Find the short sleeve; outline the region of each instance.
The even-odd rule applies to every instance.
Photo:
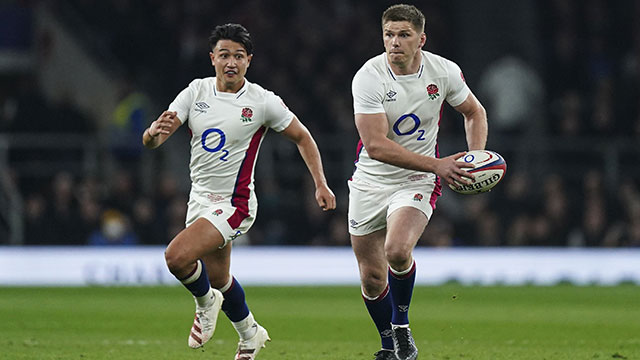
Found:
[[[266,91],[265,112],[265,120],[268,126],[278,132],[280,132],[287,128],[295,115],[285,104],[281,98],[273,93],[274,92]]]
[[[384,113],[385,111],[383,106],[384,94],[384,85],[373,73],[361,69],[355,75],[352,82],[352,92],[353,98],[354,114],[362,113],[363,114],[371,114]]]
[[[168,110],[176,112],[178,117],[183,124],[187,121],[190,111],[191,104],[192,104],[195,97],[196,89],[198,85],[198,80],[195,80],[190,83],[188,87],[182,90],[176,97],[173,102],[169,105]]]
[[[448,80],[449,84],[446,99],[449,104],[453,107],[455,107],[463,103],[466,99],[471,91],[465,82],[463,74],[460,68],[456,63],[447,60],[447,66]]]

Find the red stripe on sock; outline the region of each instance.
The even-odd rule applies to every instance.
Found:
[[[234,287],[236,282],[235,278],[232,278],[232,281],[230,286],[227,290],[223,292],[223,295],[228,294]]]
[[[198,268],[198,261],[200,260],[197,260],[195,264],[195,266],[193,270],[186,276],[178,280],[182,282],[188,279],[196,273]]]
[[[410,277],[415,273],[416,269],[416,265],[415,261],[413,261],[411,269],[409,272],[403,275],[398,275],[393,272],[389,266],[389,273],[395,278],[401,280],[406,279]]]
[[[389,292],[389,286],[387,283],[387,285],[383,291],[382,293],[372,300],[368,299],[362,295],[362,296],[366,303],[367,302],[373,303],[378,302],[385,298]]]

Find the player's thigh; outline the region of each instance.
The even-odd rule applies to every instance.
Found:
[[[387,218],[387,234],[385,248],[388,258],[405,257],[410,254],[424,231],[429,219],[432,215],[435,202],[436,194],[434,196],[435,184],[415,184],[410,186],[404,186],[400,188],[390,196],[389,206]]]
[[[425,229],[428,222],[428,219],[422,210],[408,206],[399,208],[390,214],[388,221],[387,233],[385,245],[385,252],[389,258],[406,256],[411,253]]]
[[[223,287],[228,283],[230,274],[230,256],[232,247],[232,243],[228,243],[224,248],[219,248],[201,257],[202,260],[205,264],[211,285],[215,288],[219,289]]]
[[[187,227],[199,218],[204,218],[210,222],[219,232],[222,236],[224,243],[219,247],[223,247],[248,231],[255,220],[255,213],[257,209],[257,200],[251,196],[248,213],[239,212],[237,208],[227,201],[208,204],[203,204],[193,199],[189,200],[186,222]]]
[[[217,250],[224,242],[221,233],[207,220],[201,217],[183,230],[171,241],[166,250],[165,257],[172,272],[181,272],[185,271],[188,273],[191,269],[188,267],[198,259],[208,254]],[[178,275],[187,275],[185,274],[175,274]]]

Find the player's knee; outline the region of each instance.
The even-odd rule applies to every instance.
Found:
[[[412,256],[412,248],[399,246],[395,246],[393,247],[385,247],[385,252],[387,261],[392,268],[397,269],[401,267],[411,260]]]
[[[365,294],[369,296],[376,296],[380,294],[385,288],[387,284],[387,275],[385,272],[384,274],[375,272],[362,272],[361,277],[362,287]]]
[[[169,247],[165,252],[165,261],[167,266],[169,270],[174,276],[181,277],[186,273],[188,273],[190,269],[188,269],[191,262],[183,256],[177,253],[179,252],[173,251]]]

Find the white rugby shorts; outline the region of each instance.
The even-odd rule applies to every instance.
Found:
[[[363,236],[377,231],[386,227],[389,215],[401,207],[413,207],[423,212],[428,219],[432,216],[439,191],[435,191],[435,183],[406,183],[390,185],[384,184],[372,184],[360,179],[348,180],[349,192],[349,201],[348,218],[349,233],[356,236]]]
[[[255,211],[249,211],[248,217],[242,216],[242,220],[239,222],[239,226],[232,228],[229,219],[233,217],[237,209],[228,202],[221,202],[204,205],[194,199],[190,199],[188,203],[188,207],[186,219],[186,228],[200,218],[204,218],[214,225],[222,235],[225,243],[219,248],[222,248],[239,236],[245,234],[252,226],[255,220]],[[250,209],[256,209],[256,207],[250,207]]]

